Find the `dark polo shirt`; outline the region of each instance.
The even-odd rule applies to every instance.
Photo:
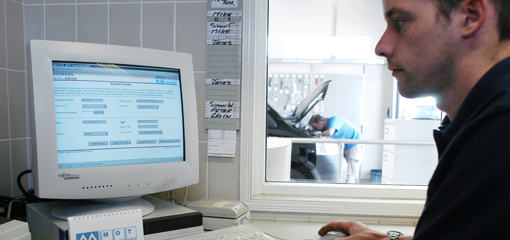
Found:
[[[439,130],[435,130],[434,135],[438,150],[439,162],[429,184],[426,204],[417,226],[414,239],[510,239],[510,182],[510,57],[497,64],[484,75],[467,96],[452,122],[447,116]]]

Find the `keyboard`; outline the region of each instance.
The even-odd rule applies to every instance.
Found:
[[[276,239],[264,233],[252,225],[248,223],[243,223],[243,224],[216,230],[190,236],[182,238],[178,238],[178,240],[276,240]]]

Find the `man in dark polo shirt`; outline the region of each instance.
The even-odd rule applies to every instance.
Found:
[[[381,233],[370,230],[358,222],[346,220],[333,221],[318,231],[321,236],[330,231],[343,231],[355,239],[428,239],[432,240],[449,239],[509,239],[510,213],[510,29],[510,0],[383,0],[384,12],[388,26],[376,48],[376,54],[387,58],[389,68],[397,80],[399,92],[406,97],[412,98],[428,96],[435,97],[438,107],[448,114],[442,125],[434,134],[439,154],[439,163],[429,184],[425,207],[416,227],[415,236],[404,236],[398,232]]]

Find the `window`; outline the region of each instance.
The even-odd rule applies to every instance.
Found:
[[[266,132],[260,129],[266,129],[266,93],[268,85],[265,80],[268,75],[266,70],[267,16],[268,3],[263,1],[251,1],[244,4],[243,55],[243,81],[241,106],[242,110],[241,121],[241,199],[249,203],[254,212],[273,211],[308,215],[313,214],[321,214],[362,215],[379,217],[384,216],[400,217],[413,219],[420,215],[425,198],[426,186],[382,185],[362,184],[364,185],[293,182],[267,182],[265,155]],[[387,66],[381,65],[347,65],[347,68],[360,68],[363,74],[366,68],[370,68],[372,74],[376,75]],[[382,5],[379,0],[366,0],[367,4]],[[340,62],[346,63],[348,59],[336,59]],[[387,114],[385,110],[376,114]],[[379,13],[382,20],[382,7]],[[339,1],[327,1],[338,4]],[[381,76],[364,76],[368,78]],[[280,63],[284,63],[282,58]]]
[[[434,120],[438,120],[443,118],[442,112],[436,107],[436,100],[432,97],[427,97],[415,99],[409,99],[402,97],[400,94],[396,97],[398,98],[397,103],[397,114],[396,119],[415,119]]]

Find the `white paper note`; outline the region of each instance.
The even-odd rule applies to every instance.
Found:
[[[231,85],[240,85],[240,79],[231,79],[213,78],[207,78],[206,80],[206,84],[209,85],[222,85],[226,86]]]
[[[237,8],[238,6],[238,0],[210,0],[211,2],[211,8]]]
[[[208,156],[223,157],[235,157],[236,143],[236,130],[208,130]]]
[[[239,118],[239,102],[227,101],[206,101],[205,104],[205,117],[208,118],[216,118],[231,119],[235,119]]]

